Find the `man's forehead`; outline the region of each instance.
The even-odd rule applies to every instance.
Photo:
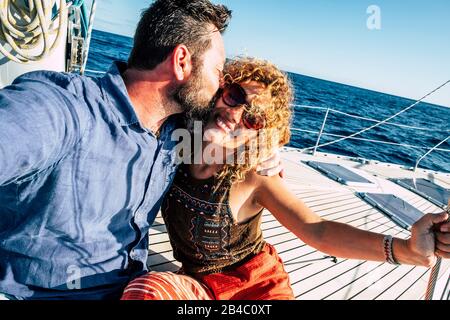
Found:
[[[226,56],[225,52],[225,48],[223,38],[219,30],[215,26],[211,25],[208,29],[208,36],[210,37],[211,45],[204,54],[204,61],[211,66],[213,66],[221,71],[223,70],[223,66],[225,63]]]
[[[218,32],[217,32],[213,35],[212,39],[218,52],[219,53],[221,58],[225,61],[225,48],[223,39],[222,35]]]

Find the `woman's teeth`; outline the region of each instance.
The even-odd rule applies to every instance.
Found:
[[[224,130],[228,135],[232,130],[233,129],[228,126],[230,125],[227,125],[219,116],[216,120],[216,122],[217,126]]]

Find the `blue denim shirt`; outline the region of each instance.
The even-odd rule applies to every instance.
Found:
[[[175,142],[171,141],[171,134],[178,125],[180,116],[173,116],[163,125],[159,138],[141,126],[134,111],[119,70],[125,66],[116,62],[104,77],[96,79],[69,74],[41,71],[23,75],[10,86],[0,91],[0,292],[24,298],[40,298],[95,299],[118,298],[127,282],[146,271],[148,231],[156,216],[162,200],[172,181],[176,169]]]

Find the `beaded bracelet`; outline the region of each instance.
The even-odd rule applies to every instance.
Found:
[[[396,265],[400,265],[399,264],[395,259],[393,255],[392,245],[393,241],[393,237],[389,235],[386,235],[383,240],[383,245],[386,261],[387,262],[390,264]]]

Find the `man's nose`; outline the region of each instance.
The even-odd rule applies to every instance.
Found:
[[[221,76],[223,75],[219,76],[219,88],[224,88],[225,84],[225,80],[223,76]]]

